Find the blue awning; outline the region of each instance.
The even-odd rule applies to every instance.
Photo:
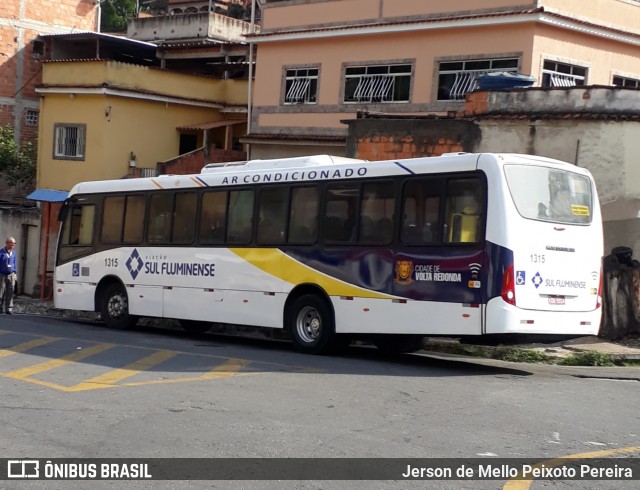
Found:
[[[68,195],[68,191],[64,191],[45,189],[37,189],[26,197],[32,200],[38,201],[51,202],[61,202],[67,199]]]

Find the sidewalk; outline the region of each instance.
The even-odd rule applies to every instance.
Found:
[[[559,362],[591,353],[595,353],[603,357],[603,360],[610,359],[614,361],[640,361],[640,337],[615,342],[593,336],[586,336],[549,344],[536,343],[528,344],[506,345],[491,346],[462,344],[456,339],[426,337],[424,344],[424,350],[498,359],[519,362],[544,362],[545,358],[551,361]]]
[[[445,352],[467,355],[491,357],[494,352],[501,350],[515,350],[525,354],[531,352],[553,359],[561,360],[573,355],[592,352],[608,356],[616,360],[625,360],[636,361],[640,360],[640,336],[616,342],[609,341],[593,336],[587,336],[573,339],[553,344],[528,344],[505,346],[484,346],[461,344],[457,339],[430,337],[425,338],[424,351]],[[19,314],[42,315],[61,318],[71,318],[92,321],[99,320],[99,313],[54,309],[52,301],[45,301],[24,296],[19,296],[14,303],[14,313]],[[229,326],[228,333],[233,333],[234,329]]]

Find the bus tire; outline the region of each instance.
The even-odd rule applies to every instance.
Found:
[[[334,318],[330,308],[326,301],[313,294],[306,294],[296,299],[287,310],[286,328],[290,331],[294,346],[298,351],[310,354],[320,354],[328,352],[335,338]]]
[[[128,297],[126,291],[123,286],[117,283],[112,283],[106,287],[101,299],[101,317],[103,321],[108,327],[116,329],[126,329],[135,325],[137,318],[129,314],[128,305]]]
[[[415,352],[422,349],[422,344],[423,336],[407,334],[403,335],[397,334],[381,334],[373,336],[372,341],[381,352],[388,355],[394,355]]]
[[[179,323],[182,329],[189,333],[198,334],[206,333],[212,327],[211,323],[199,321],[192,320],[188,320],[180,319]]]

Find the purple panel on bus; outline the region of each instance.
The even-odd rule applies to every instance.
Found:
[[[491,298],[500,295],[504,272],[513,259],[512,251],[488,242],[485,250],[474,247],[405,247],[395,250],[387,248],[333,248],[300,250],[296,248],[284,249],[286,253],[297,260],[327,275],[357,286],[387,294],[415,300],[461,303],[482,304]]]

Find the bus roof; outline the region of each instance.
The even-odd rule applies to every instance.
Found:
[[[293,183],[346,179],[360,177],[387,177],[403,175],[471,171],[477,169],[479,159],[492,162],[497,166],[507,163],[560,166],[575,172],[589,175],[588,171],[565,162],[537,156],[516,154],[505,154],[451,153],[436,157],[427,157],[398,160],[370,161],[325,155],[316,155],[301,157],[265,160],[255,160],[205,165],[200,174],[184,175],[163,175],[155,177],[97,181],[80,183],[74,186],[69,193],[69,197],[78,194],[124,192],[165,189],[170,190],[204,187],[222,187],[263,183]]]
[[[207,164],[200,172],[204,174],[232,170],[228,167],[235,167],[239,169],[294,168],[302,167],[334,165],[366,162],[366,160],[354,159],[350,158],[326,155],[312,155],[307,156],[277,159],[260,159],[245,161]]]

